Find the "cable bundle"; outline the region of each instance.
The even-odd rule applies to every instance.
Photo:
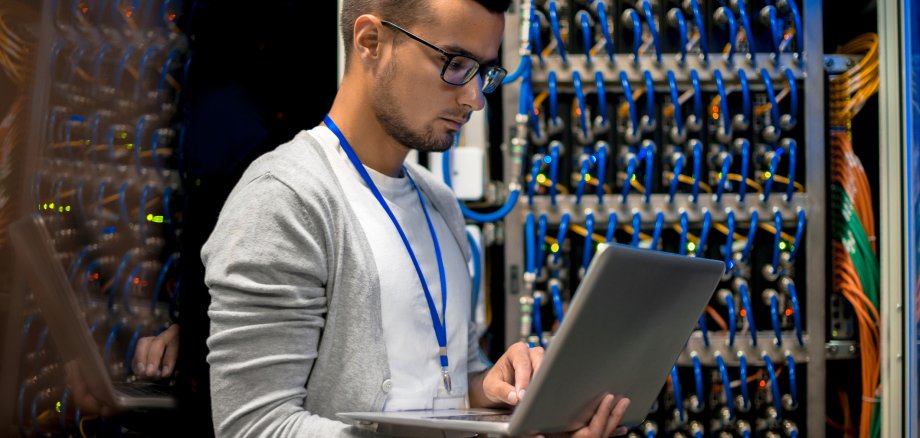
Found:
[[[15,31],[11,24],[34,23],[34,13],[26,7],[14,1],[8,0],[0,0],[0,66],[10,79],[19,87],[24,87],[31,76],[32,66],[32,57],[35,43],[27,37]]]
[[[880,318],[878,311],[880,275],[876,252],[875,215],[872,206],[872,192],[865,170],[853,149],[850,129],[853,117],[860,111],[870,97],[878,91],[879,84],[878,61],[878,35],[864,34],[844,45],[839,52],[844,54],[863,55],[862,59],[846,72],[829,80],[831,134],[832,209],[833,253],[833,286],[835,291],[843,295],[853,307],[858,321],[861,352],[862,398],[859,427],[860,438],[876,437],[880,435],[880,411],[879,396],[880,352],[879,348]]]

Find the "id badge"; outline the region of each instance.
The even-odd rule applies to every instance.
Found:
[[[454,387],[449,394],[442,385],[438,390],[437,394],[433,399],[432,407],[436,410],[441,409],[462,409],[466,408],[466,402],[467,388],[461,387]]]

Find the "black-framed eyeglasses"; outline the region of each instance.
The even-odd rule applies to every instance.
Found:
[[[415,40],[438,52],[446,58],[441,73],[441,79],[448,84],[459,86],[465,85],[480,73],[482,77],[482,93],[487,94],[495,90],[501,83],[508,72],[503,68],[498,66],[483,66],[474,59],[462,54],[452,54],[417,36],[405,29],[391,22],[383,20],[383,24],[398,30]]]

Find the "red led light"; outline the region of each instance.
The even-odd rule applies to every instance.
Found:
[[[140,279],[139,277],[135,277],[133,280],[133,284],[135,285],[139,285],[140,283]]]
[[[791,309],[786,309],[785,314],[787,317],[792,315],[793,314],[793,310]]]
[[[170,21],[174,21],[177,15],[176,13],[170,13],[168,16],[168,20]]]

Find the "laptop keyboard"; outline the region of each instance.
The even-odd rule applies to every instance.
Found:
[[[493,422],[506,423],[510,421],[511,415],[509,414],[494,414],[485,413],[481,414],[472,414],[456,415],[444,416],[428,417],[434,419],[457,420],[470,421]]]
[[[170,397],[175,394],[173,390],[172,386],[158,383],[141,381],[137,381],[133,382],[112,382],[116,390],[128,396],[141,397]]]

